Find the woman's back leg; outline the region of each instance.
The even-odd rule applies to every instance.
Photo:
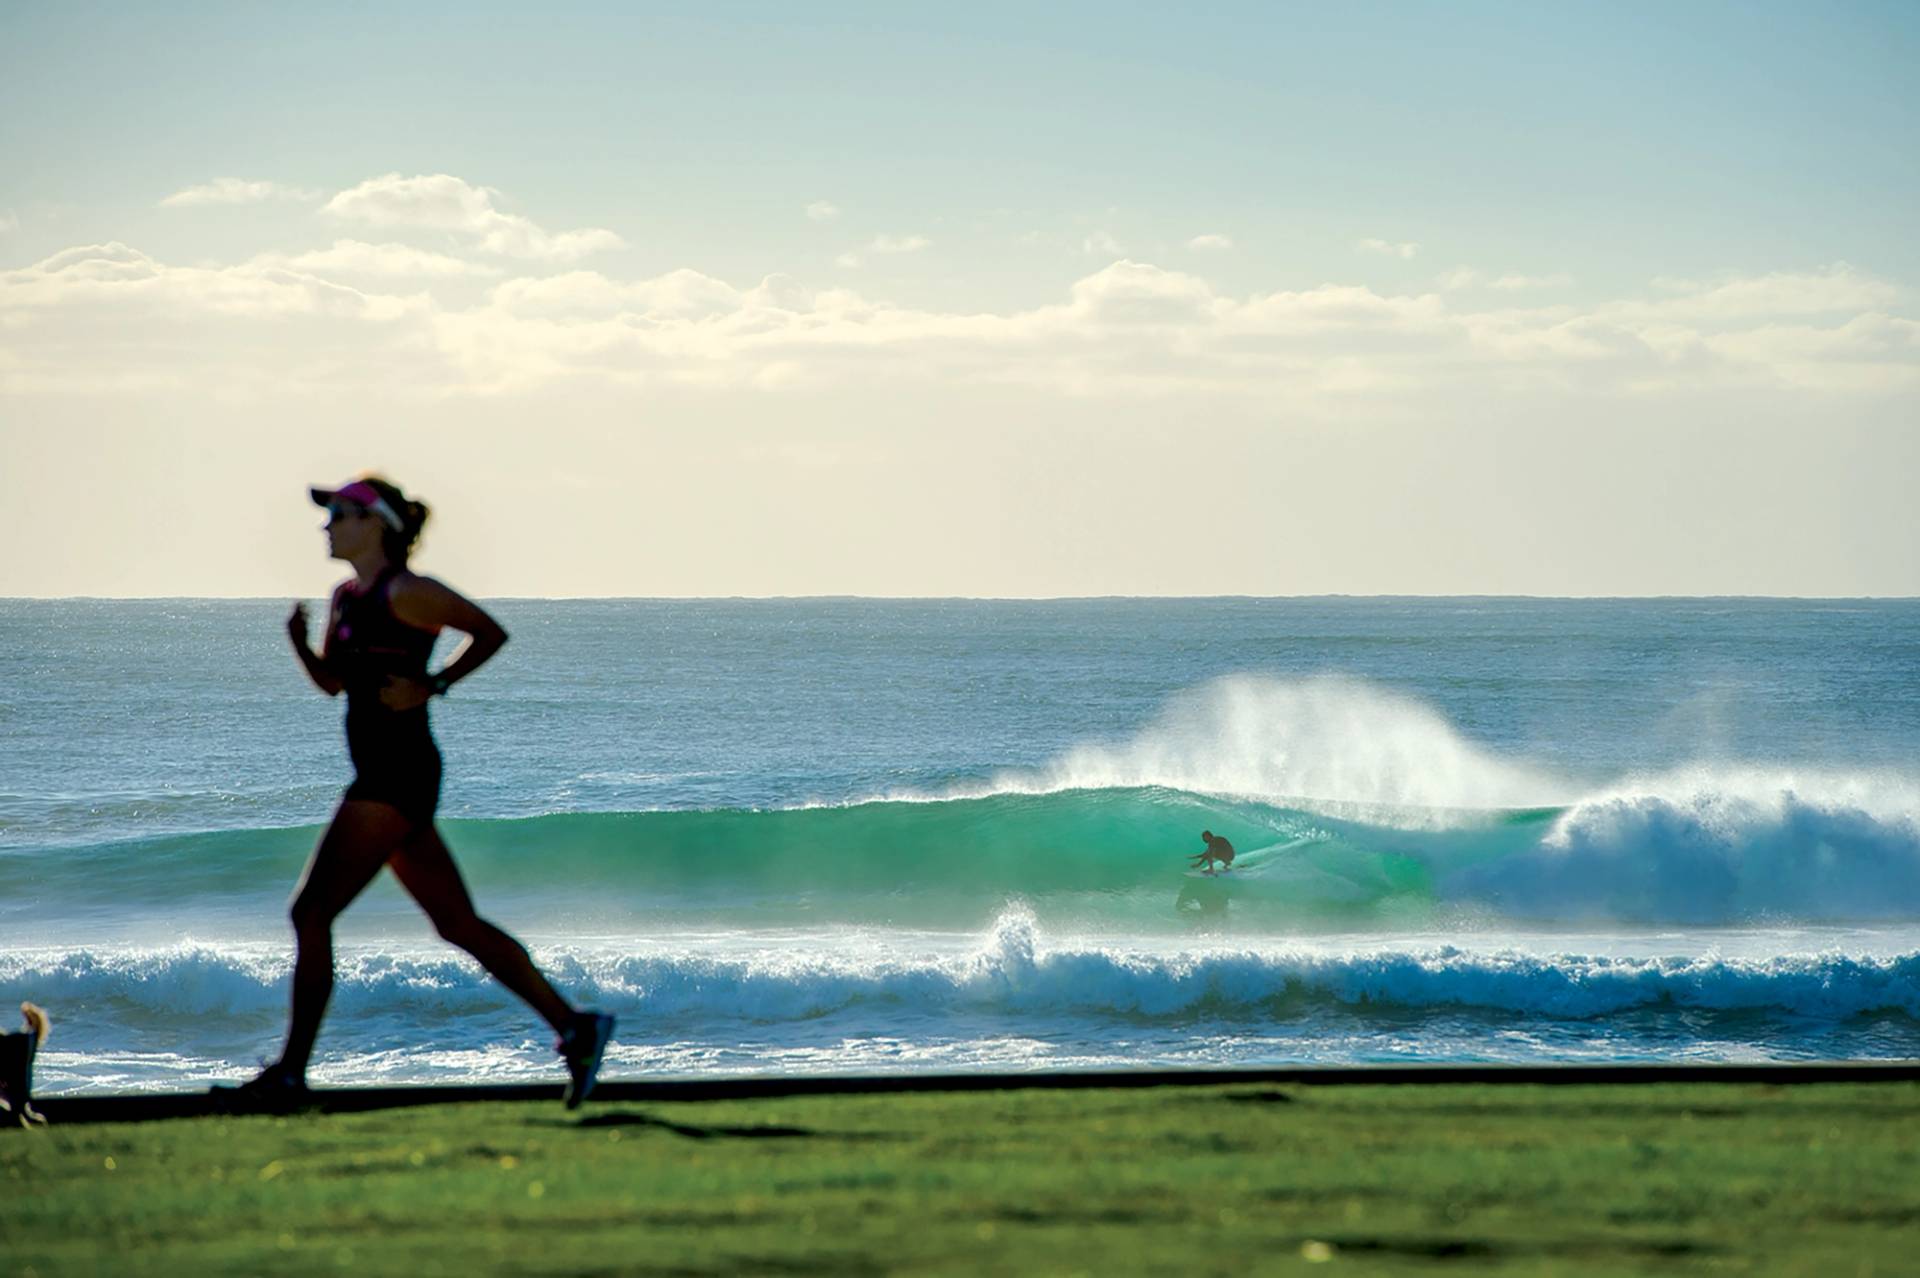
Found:
[[[410,835],[389,862],[404,887],[422,907],[442,937],[470,953],[486,970],[534,1008],[558,1033],[566,1033],[575,1011],[551,986],[522,945],[502,929],[479,917],[457,866],[437,832],[429,823]]]

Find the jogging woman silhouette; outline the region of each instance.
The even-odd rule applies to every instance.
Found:
[[[615,1021],[608,1015],[576,1010],[555,991],[517,940],[477,915],[464,882],[433,822],[441,782],[441,758],[429,727],[427,702],[482,666],[506,642],[506,632],[480,607],[440,582],[408,571],[407,560],[429,512],[384,479],[366,476],[335,489],[313,488],[310,497],[328,510],[329,554],[351,564],[356,575],[335,590],[321,651],[311,651],[305,604],[295,604],[287,624],[292,646],[315,684],[328,695],[347,694],[346,740],[356,773],[301,879],[291,910],[297,945],[290,1024],[282,1057],[246,1085],[216,1090],[244,1107],[291,1108],[306,1100],[305,1072],[334,981],[332,923],[385,865],[390,867],[445,939],[464,949],[553,1026],[569,1073],[565,1105],[575,1108],[591,1091]],[[440,671],[428,673],[427,660],[443,627],[463,632],[468,638]]]

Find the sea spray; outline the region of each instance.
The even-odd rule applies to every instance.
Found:
[[[1001,770],[990,783],[953,787],[949,797],[1091,789],[1152,787],[1294,805],[1331,813],[1426,826],[1445,821],[1455,812],[1547,806],[1567,801],[1576,792],[1570,782],[1471,743],[1427,703],[1361,681],[1333,676],[1285,680],[1250,675],[1217,679],[1172,697],[1149,724],[1122,742],[1080,744],[1038,769]]]

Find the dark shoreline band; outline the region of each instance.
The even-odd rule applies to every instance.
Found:
[[[1737,1083],[1779,1085],[1920,1082],[1920,1060],[1891,1061],[1553,1065],[1446,1064],[1234,1069],[1084,1071],[722,1078],[599,1083],[593,1102],[694,1102],[827,1095],[869,1095],[1029,1090],[1135,1089],[1183,1086],[1260,1085],[1606,1085],[1676,1083]],[[451,1103],[559,1101],[560,1084],[496,1084],[314,1089],[311,1112],[350,1113]],[[212,1097],[200,1092],[36,1098],[36,1106],[54,1123],[117,1123],[200,1117],[217,1113]]]

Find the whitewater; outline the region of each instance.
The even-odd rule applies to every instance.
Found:
[[[440,822],[483,911],[528,941],[563,990],[621,1015],[609,1076],[1432,1061],[1859,1059],[1920,1056],[1920,605],[1907,601],[1340,600],[1014,601],[500,601],[513,643],[435,713],[450,772]],[[291,958],[285,901],[346,777],[335,704],[308,689],[276,633],[284,602],[0,600],[0,999],[35,998],[59,1018],[39,1071],[46,1091],[180,1090],[248,1073],[278,1046]],[[340,921],[340,982],[313,1073],[330,1082],[541,1079],[554,1073],[543,1029],[382,880]],[[1226,875],[1189,872],[1202,828],[1230,837],[1240,854]]]

